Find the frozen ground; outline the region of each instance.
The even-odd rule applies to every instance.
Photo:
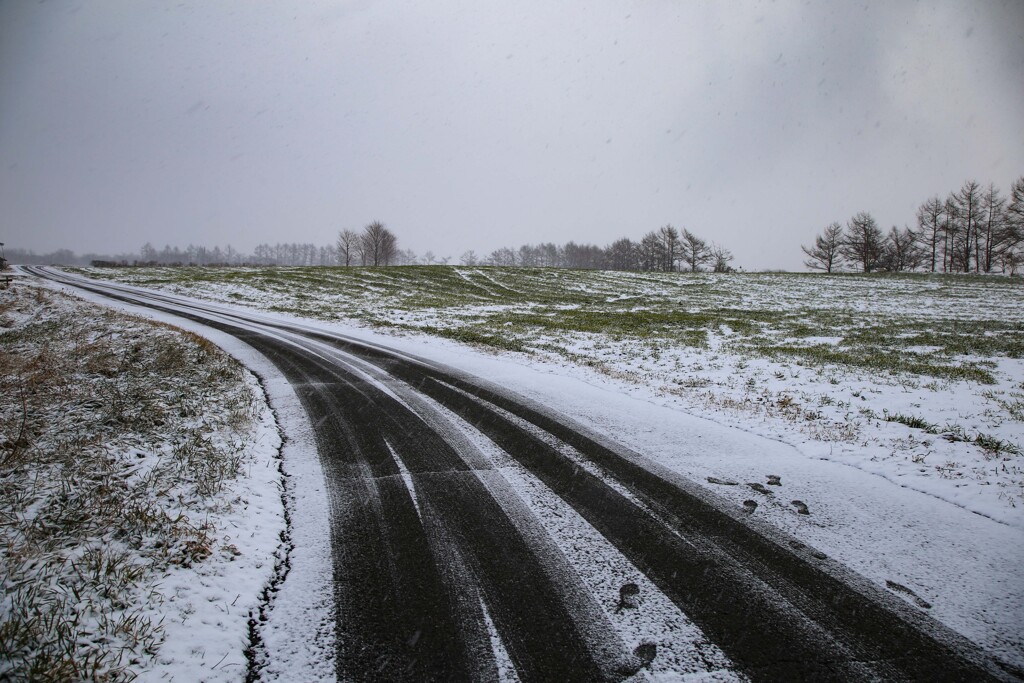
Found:
[[[1021,352],[1024,299],[1018,282],[1000,279],[743,276],[732,278],[591,274],[491,269],[446,269],[418,277],[438,290],[418,284],[407,269],[350,273],[278,269],[201,273],[116,271],[120,278],[213,300],[240,302],[287,319],[318,317],[318,324],[457,366],[544,402],[739,504],[758,501],[756,516],[821,549],[1016,665],[1024,665],[1024,536],[1021,457],[1023,380]],[[452,274],[468,286],[451,287]]]

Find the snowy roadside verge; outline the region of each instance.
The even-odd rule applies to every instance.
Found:
[[[71,291],[75,296],[104,307],[118,309],[147,319],[172,325],[207,339],[244,366],[258,379],[278,427],[280,473],[274,484],[277,500],[282,502],[282,528],[287,522],[286,537],[274,540],[281,550],[274,558],[279,561],[262,590],[246,640],[251,646],[251,673],[262,680],[333,680],[335,676],[334,607],[328,494],[312,428],[293,388],[268,359],[235,337],[189,320],[76,289],[71,290],[49,281],[32,278],[41,286],[58,291]],[[200,680],[183,669],[178,681]],[[242,671],[221,680],[243,680],[247,672]],[[164,675],[147,675],[145,680],[169,680]],[[194,659],[196,655],[182,647],[182,656]],[[202,680],[219,680],[204,676]]]
[[[0,565],[0,676],[6,680],[61,680],[98,677],[110,680],[242,680],[247,674],[250,613],[258,611],[261,595],[279,561],[284,524],[279,465],[281,438],[258,380],[201,337],[93,305],[38,286],[19,276],[11,288],[0,292],[0,357],[4,365],[0,409]]]

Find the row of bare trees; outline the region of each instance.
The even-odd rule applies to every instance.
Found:
[[[486,265],[513,267],[549,267],[638,271],[697,271],[731,272],[733,256],[729,250],[699,237],[688,229],[678,230],[670,224],[645,234],[638,242],[624,237],[604,247],[571,241],[561,245],[552,242],[500,248],[483,257],[470,250],[463,253],[457,262],[467,266]],[[190,245],[184,250],[167,245],[160,251],[147,242],[138,256],[124,255],[95,262],[119,265],[186,265],[372,266],[448,264],[451,259],[426,251],[421,258],[410,250],[399,249],[397,237],[381,222],[375,220],[359,232],[349,229],[340,230],[335,243],[321,246],[311,243],[293,243],[259,244],[250,255],[239,252],[230,247],[209,249]]]
[[[896,272],[920,270],[935,272],[1015,273],[1024,266],[1024,176],[1013,182],[1009,196],[1005,198],[993,183],[983,190],[977,181],[969,180],[957,191],[950,193],[945,199],[935,196],[922,203],[917,212],[917,229],[893,227],[885,235],[870,214],[860,211],[843,226],[837,222],[826,227],[811,246],[802,246],[808,268],[830,272],[850,268],[866,272],[883,270]]]
[[[399,250],[397,237],[380,221],[368,224],[360,233],[347,229],[340,231],[336,243],[323,245],[308,243],[264,243],[257,245],[251,254],[239,252],[230,246],[209,248],[192,245],[182,249],[168,245],[159,250],[149,243],[143,245],[137,258],[118,257],[113,261],[118,264],[151,265],[252,265],[313,266],[352,265],[383,266],[407,263],[413,255]]]
[[[636,271],[690,271],[711,270],[715,272],[727,272],[732,270],[733,255],[726,249],[716,244],[708,242],[685,228],[681,232],[671,225],[665,225],[657,230],[649,232],[638,241],[623,237],[605,247],[589,244],[578,244],[572,241],[559,245],[548,243],[522,245],[517,249],[506,247],[495,250],[482,259],[472,251],[467,251],[459,259],[463,265],[488,265],[522,267],[555,267]]]
[[[344,229],[339,232],[337,243],[337,264],[345,266],[359,265],[366,266],[388,266],[394,263],[399,253],[397,237],[382,223],[377,220],[365,226],[361,234],[349,229]]]
[[[157,249],[150,243],[144,244],[139,253],[132,258],[120,257],[115,261],[131,263],[135,265],[210,265],[268,265],[301,266],[335,265],[337,261],[337,253],[334,245],[319,246],[312,243],[263,243],[256,246],[252,253],[239,252],[230,245],[225,247],[215,246],[211,248],[189,244],[186,248],[173,247],[167,244],[161,249]]]
[[[277,243],[273,245],[267,244],[257,245],[251,257],[243,257],[243,262],[258,265],[308,266],[334,265],[337,261],[336,251],[332,245],[318,245],[311,243]]]

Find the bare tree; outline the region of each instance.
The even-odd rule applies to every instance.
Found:
[[[433,265],[436,261],[436,255],[431,251],[429,250],[423,254],[423,263],[426,265]]]
[[[478,258],[474,250],[468,250],[460,256],[460,261],[462,265],[467,266],[474,266],[478,264]]]
[[[893,226],[883,242],[883,250],[878,266],[893,272],[907,271],[916,269],[921,263],[921,253],[916,234],[905,226],[901,231],[895,226]]]
[[[386,266],[391,264],[395,259],[397,252],[397,238],[384,224],[378,221],[374,221],[365,227],[361,239],[363,265],[376,266]]]
[[[518,261],[521,267],[534,267],[538,265],[540,257],[537,248],[529,244],[521,245],[518,251]]]
[[[418,257],[412,249],[403,250],[399,249],[395,252],[394,260],[393,261],[395,265],[408,266],[418,264]]]
[[[1018,268],[1024,266],[1024,252],[1022,248],[1024,244],[1024,175],[1012,182],[1009,198],[1004,214],[1004,228],[1006,235],[1006,243],[1000,255],[1002,270],[1011,274],[1016,274]]]
[[[956,250],[958,262],[964,272],[968,272],[971,268],[971,261],[973,256],[975,273],[979,271],[980,261],[980,249],[978,243],[978,225],[980,217],[981,191],[980,186],[976,181],[968,180],[964,184],[959,192],[955,193],[952,198],[957,208],[956,217],[959,223],[957,233],[959,239],[957,243],[953,245]]]
[[[1010,241],[1011,233],[1006,229],[1007,225],[1005,213],[1006,199],[1000,195],[999,189],[991,182],[981,199],[981,214],[979,235],[983,245],[981,252],[982,261],[981,268],[986,273],[991,272],[996,263],[997,257]]]
[[[560,251],[554,243],[549,242],[537,245],[538,255],[538,266],[556,267],[561,265],[561,256]]]
[[[155,264],[158,260],[159,254],[155,247],[150,242],[146,242],[142,247],[140,251],[140,258],[143,262],[148,264],[151,263]]]
[[[601,248],[591,244],[580,244],[570,241],[560,248],[561,258],[560,266],[568,268],[581,269],[597,269],[605,267],[606,252]]]
[[[658,236],[662,244],[662,257],[664,261],[663,265],[661,269],[667,272],[675,270],[676,261],[680,259],[679,252],[679,244],[680,236],[678,231],[672,225],[668,224],[659,228]]]
[[[560,248],[559,253],[561,254],[560,265],[568,268],[581,269],[587,267],[587,256],[584,245],[579,245],[570,240]]]
[[[945,211],[944,204],[938,196],[934,196],[920,206],[917,213],[918,233],[919,242],[930,254],[930,272],[935,272],[940,241],[944,233],[943,226],[943,218]]]
[[[336,244],[328,244],[318,248],[318,265],[327,266],[338,264],[340,260]]]
[[[707,242],[693,234],[689,230],[684,228],[680,241],[680,260],[688,266],[690,272],[697,272],[704,265],[710,262],[713,257]]]
[[[801,250],[809,257],[804,263],[806,267],[831,273],[839,264],[841,260],[841,248],[843,240],[843,229],[839,222],[833,222],[825,228],[822,234],[816,236],[813,247],[801,246]]]
[[[360,237],[356,232],[349,229],[344,229],[339,232],[337,242],[338,261],[340,265],[347,266],[352,266],[354,260],[362,260],[361,253],[362,242]]]
[[[644,271],[662,270],[665,262],[664,253],[664,244],[656,232],[652,231],[644,235],[641,240],[638,247],[638,257],[640,269]]]
[[[944,252],[943,272],[952,272],[956,270],[956,256],[957,252],[955,246],[957,244],[960,227],[959,210],[953,194],[951,193],[944,202],[943,220]]]
[[[1006,208],[1006,214],[1007,222],[1010,226],[1019,230],[1024,230],[1024,175],[1014,181],[1011,186],[1009,201]]]
[[[841,248],[841,255],[847,260],[860,266],[863,272],[870,272],[878,267],[883,251],[883,235],[872,216],[866,212],[858,212],[847,224]]]
[[[713,272],[718,273],[728,273],[734,270],[729,264],[734,260],[733,254],[727,249],[717,244],[712,244],[710,251],[712,267]]]
[[[637,251],[637,245],[627,238],[622,238],[612,243],[606,250],[608,267],[614,270],[635,270],[639,268],[639,263]]]
[[[498,266],[513,267],[517,265],[516,258],[517,252],[509,247],[505,247],[492,251],[485,261],[489,265]]]

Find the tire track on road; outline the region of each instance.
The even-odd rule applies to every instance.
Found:
[[[378,430],[353,428],[374,416],[352,399],[350,388],[323,375],[321,367],[293,349],[266,345],[262,338],[242,339],[267,356],[292,384],[313,425],[330,492],[332,542],[334,553],[338,678],[345,680],[478,680],[488,661],[481,657],[474,638],[466,638],[466,624],[478,624],[477,634],[484,632],[482,616],[465,613],[439,569],[416,506]]]
[[[344,680],[486,680],[493,669],[493,654],[479,645],[485,630],[482,609],[465,611],[474,601],[458,593],[481,596],[521,681],[598,681],[623,679],[632,661],[608,624],[577,624],[562,589],[577,582],[570,576],[552,576],[551,569],[560,563],[537,556],[534,546],[450,445],[399,401],[321,355],[248,328],[252,324],[234,315],[241,325],[162,303],[148,306],[198,322],[238,338],[266,356],[293,385],[311,420],[331,489],[338,600],[338,676]],[[420,511],[404,481],[395,457],[399,457],[411,475]],[[473,580],[474,586],[441,584],[443,574]],[[90,291],[136,304],[136,298],[85,286]],[[439,537],[451,541],[438,548]]]
[[[1010,680],[979,648],[932,620],[896,603],[858,577],[839,578],[842,572],[799,544],[789,547],[722,506],[692,484],[526,400],[461,373],[356,339],[270,322],[156,295],[147,305],[226,331],[269,353],[293,353],[282,343],[243,329],[250,324],[297,334],[369,363],[465,419],[560,496],[654,582],[746,673],[757,680],[866,680],[871,679]],[[361,485],[387,488],[379,508],[358,518],[380,521],[386,506],[399,510],[403,537],[418,560],[409,561],[387,544],[374,550],[398,556],[374,560],[414,565],[430,553],[439,575],[472,576],[494,620],[522,677],[528,680],[595,680],[617,676],[606,644],[584,638],[554,581],[516,527],[454,448],[403,403],[350,372],[311,353],[294,362],[297,387],[308,386],[311,422],[335,425],[323,433],[328,442],[343,438],[363,455]],[[422,665],[425,676],[486,677],[493,667],[474,668],[471,654],[482,616],[466,610],[467,598],[450,595],[430,577],[414,591],[426,594],[411,612],[436,614],[443,625],[437,636],[450,651],[432,666],[407,653],[391,668],[397,674]],[[600,468],[601,476],[588,472],[521,424],[521,420],[551,435]],[[88,285],[85,289],[135,303],[143,294]],[[385,660],[403,649],[383,635],[384,626],[371,649],[386,652]],[[382,620],[409,628],[419,617],[402,615],[400,611]],[[375,677],[372,657],[361,659],[359,678]],[[419,509],[403,479],[398,462],[409,472]],[[612,488],[611,479],[627,489],[643,507]],[[348,494],[373,498],[373,491],[365,488]],[[454,570],[443,558],[454,551]],[[509,572],[509,560],[522,565]],[[372,623],[375,614],[359,617]]]
[[[348,431],[347,440],[368,456],[371,472],[334,471],[336,481],[385,482],[402,489],[401,508],[408,518],[401,524],[407,535],[413,529],[426,536],[449,538],[453,545],[436,545],[432,562],[443,564],[456,552],[477,583],[473,587],[454,587],[480,594],[522,680],[607,680],[622,663],[621,643],[612,651],[607,650],[615,640],[608,634],[601,643],[588,642],[568,608],[559,587],[570,578],[549,576],[550,563],[543,560],[468,465],[450,445],[408,408],[370,383],[321,358],[310,355],[300,361],[309,391],[300,382],[300,398],[307,393],[312,424]],[[463,649],[480,652],[478,637],[484,632],[483,614],[461,615],[462,619],[472,618],[472,629],[444,629],[440,634],[453,641],[466,641],[466,630],[478,636]],[[399,458],[411,478],[420,510],[415,521],[408,513],[413,501],[394,458]],[[323,451],[332,455],[338,451],[337,443],[321,443]],[[464,680],[466,676],[425,677],[431,680]],[[421,529],[440,526],[444,528],[427,535]],[[348,570],[340,569],[342,583]],[[402,551],[398,548],[388,548],[394,554]],[[442,661],[455,654],[437,657]],[[601,630],[610,635],[610,626]],[[458,598],[450,596],[450,605]]]
[[[822,568],[810,548],[784,547],[685,487],[665,478],[528,403],[463,376],[377,347],[327,334],[308,332],[307,336],[317,338],[372,363],[459,414],[547,484],[653,580],[742,670],[760,680],[859,680],[870,679],[991,680],[1006,678],[973,644],[925,616],[903,610],[902,605],[865,585],[853,587]],[[575,448],[660,514],[653,518],[601,481],[480,401],[520,417]]]

